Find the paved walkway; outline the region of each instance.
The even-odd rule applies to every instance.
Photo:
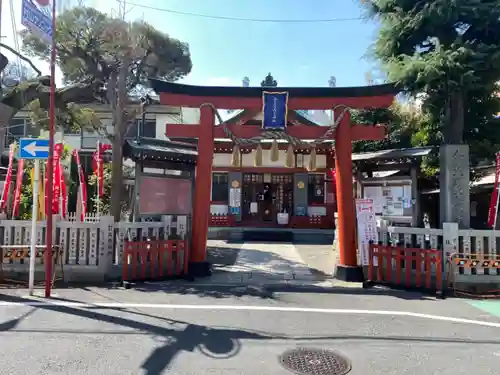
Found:
[[[229,244],[213,243],[208,243],[216,253],[214,264],[214,273],[210,280],[213,283],[262,283],[286,281],[315,281],[324,280],[325,276],[322,271],[312,267],[305,262],[302,256],[298,246],[290,243],[261,243],[251,242],[240,244],[231,244],[232,247],[228,247]],[[232,265],[230,261],[224,262],[220,260],[220,254],[224,253],[227,261],[233,256]],[[322,246],[314,245],[310,245],[309,248],[317,247],[320,254],[324,254],[324,250]]]

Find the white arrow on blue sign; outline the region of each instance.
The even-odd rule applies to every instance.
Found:
[[[31,0],[22,0],[22,7],[21,24],[27,28],[32,32],[42,38],[51,42],[53,33],[52,26],[52,21],[51,17],[45,14],[39,9],[35,5]]]
[[[25,138],[21,138],[19,146],[19,158],[24,159],[47,159],[49,155],[49,139]]]

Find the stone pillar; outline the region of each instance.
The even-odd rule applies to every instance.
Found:
[[[113,250],[114,228],[114,218],[111,216],[101,216],[99,223],[99,237],[98,266],[100,271],[103,275],[104,280],[108,279],[111,274],[113,263]],[[118,262],[120,265],[123,260],[119,258]]]
[[[293,199],[294,211],[293,213],[289,213],[290,215],[299,216],[306,216],[308,213],[308,173],[295,173],[293,181],[294,181]]]
[[[206,249],[208,234],[208,227],[210,211],[213,155],[214,141],[213,135],[215,122],[215,117],[214,110],[209,106],[202,106],[200,109],[200,121],[198,137],[198,154],[196,170],[193,215],[192,240],[189,268],[189,273],[191,277],[204,277],[210,275],[210,265],[206,260]]]
[[[454,222],[457,223],[460,229],[466,229],[470,227],[470,190],[469,149],[468,145],[445,145],[440,147],[440,221],[441,225],[446,222],[450,223]]]

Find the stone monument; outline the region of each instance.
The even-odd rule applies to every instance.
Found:
[[[441,225],[446,222],[450,223],[453,222],[458,223],[459,229],[466,229],[470,228],[470,192],[469,145],[457,144],[459,145],[444,145],[440,147],[440,221]]]

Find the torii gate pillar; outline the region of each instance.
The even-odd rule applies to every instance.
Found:
[[[211,272],[209,263],[206,258],[206,252],[210,211],[211,192],[214,139],[215,114],[213,108],[207,105],[200,106],[200,120],[198,144],[198,156],[196,169],[195,184],[194,205],[192,223],[192,239],[189,269],[190,274],[194,277],[204,277],[209,276]]]
[[[347,110],[336,130],[335,141],[336,186],[337,198],[338,226],[338,242],[340,258],[335,270],[335,277],[343,281],[362,282],[364,278],[362,267],[358,266],[357,261],[355,233],[355,225],[356,221],[355,212],[353,190],[352,163],[352,143],[350,120],[350,114]]]

